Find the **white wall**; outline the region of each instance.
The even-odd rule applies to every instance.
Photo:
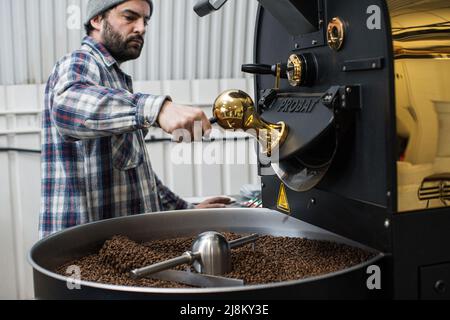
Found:
[[[17,152],[13,151],[5,152],[0,151],[0,256],[0,299],[33,299],[32,272],[25,257],[38,238],[38,224],[40,201],[40,155],[35,153]],[[218,164],[206,165],[205,163],[184,165],[174,165],[170,159],[172,150],[180,146],[169,142],[152,143],[148,145],[149,150],[155,170],[164,182],[175,191],[184,197],[226,194],[238,194],[240,187],[244,184],[258,182],[256,162],[252,141],[239,140],[235,142],[227,142],[227,148],[231,147],[243,162],[239,164]],[[40,114],[43,98],[43,85],[20,85],[18,86],[0,86],[0,148],[20,148],[40,150]],[[166,93],[171,94],[175,101],[188,104],[204,106],[205,112],[211,115],[210,105],[221,91],[232,88],[241,89],[249,93],[253,93],[253,82],[248,79],[223,79],[221,80],[164,81],[135,82],[135,91],[139,92]],[[186,151],[192,153],[198,160],[210,144],[201,145],[186,145]],[[154,130],[150,133],[155,137],[163,137],[160,131]]]
[[[140,59],[128,64],[125,69],[129,73],[137,80],[165,80],[225,78],[243,78],[240,68],[241,64],[252,62],[254,28],[257,8],[257,0],[231,0],[221,10],[203,18],[199,18],[192,9],[197,0],[154,0],[155,12],[150,21],[146,38],[146,46]],[[81,24],[85,16],[87,0],[0,0],[0,85],[45,83],[57,59],[79,47],[84,34],[84,29]]]

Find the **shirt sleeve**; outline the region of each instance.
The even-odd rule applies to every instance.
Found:
[[[165,96],[155,96],[150,94],[132,93],[124,89],[117,89],[103,86],[99,67],[94,57],[84,52],[77,51],[61,61],[57,68],[57,76],[53,86],[52,118],[60,134],[65,138],[74,140],[91,139],[114,135],[118,135],[141,129],[145,129],[155,125],[160,111],[164,103],[172,98]]]
[[[195,209],[194,205],[182,199],[174,193],[162,183],[155,173],[155,179],[160,201],[161,206],[163,211],[169,211],[180,210]]]

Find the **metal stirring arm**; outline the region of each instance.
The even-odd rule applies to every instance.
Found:
[[[248,236],[237,239],[229,242],[230,248],[231,249],[233,249],[241,247],[245,245],[256,241],[260,237],[258,234],[255,234]]]
[[[188,251],[181,256],[168,260],[148,266],[141,268],[132,270],[130,273],[131,278],[136,279],[142,278],[146,276],[170,269],[174,268],[181,265],[186,264],[192,265],[194,262],[202,260],[202,252],[196,252]],[[245,237],[229,242],[229,250],[236,248],[241,247],[249,243],[256,241],[259,237],[259,235],[256,234]]]
[[[137,279],[156,273],[166,270],[171,269],[184,264],[193,264],[193,262],[201,256],[197,253],[193,253],[189,251],[181,256],[168,260],[148,266],[141,268],[132,270],[130,274],[133,279]]]

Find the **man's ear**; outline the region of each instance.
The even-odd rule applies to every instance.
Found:
[[[101,15],[99,15],[90,20],[90,22],[93,28],[99,31],[101,31],[102,24],[103,18]]]

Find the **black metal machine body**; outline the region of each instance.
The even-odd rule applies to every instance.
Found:
[[[397,144],[399,115],[401,87],[395,80],[401,78],[400,63],[406,60],[414,67],[430,61],[448,65],[450,42],[449,3],[445,1],[422,1],[418,2],[348,0],[288,1],[308,21],[315,21],[309,26],[303,26],[305,31],[288,29],[291,14],[263,4],[271,1],[263,1],[258,15],[255,46],[255,65],[284,63],[292,54],[309,61],[308,72],[312,69],[309,82],[294,86],[287,80],[282,79],[269,104],[260,104],[260,112],[266,121],[285,121],[291,132],[280,152],[280,163],[293,162],[289,174],[293,175],[296,167],[302,171],[305,167],[314,175],[318,171],[308,164],[308,158],[321,159],[326,171],[312,186],[298,192],[295,184],[277,171],[271,173],[267,164],[260,167],[263,185],[263,200],[265,207],[275,209],[382,251],[390,255],[390,263],[383,276],[389,278],[389,287],[385,292],[385,298],[450,298],[450,209],[445,205],[439,208],[415,208],[409,212],[401,211],[398,204],[402,191],[398,182],[397,166],[399,162]],[[274,86],[272,77],[260,74],[256,76],[257,102]],[[333,29],[336,17],[342,23],[344,35],[338,50],[333,43]],[[425,99],[448,100],[432,95],[426,88],[428,84],[422,84],[422,92],[413,93]],[[281,185],[287,185],[285,200],[290,205],[279,207]],[[441,13],[439,22],[425,23],[427,15]],[[325,97],[333,94],[333,105],[325,103]],[[423,43],[435,41],[433,48],[425,48]],[[326,112],[328,116],[323,117],[318,114]],[[402,28],[395,28],[400,21]]]

